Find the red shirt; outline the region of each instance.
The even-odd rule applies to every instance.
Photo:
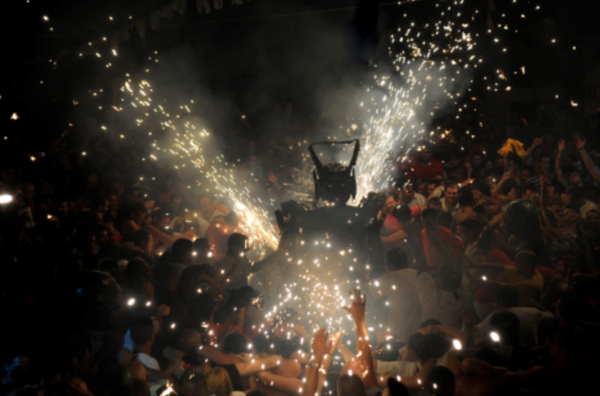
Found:
[[[424,251],[428,266],[433,266],[438,268],[443,265],[448,264],[454,266],[454,265],[459,254],[463,253],[465,249],[464,244],[448,229],[444,227],[438,226],[438,237],[439,243],[443,245],[446,249],[442,249],[441,247],[437,247],[429,242],[427,236],[427,232],[424,228],[422,231],[422,236]],[[448,256],[447,250],[451,252],[451,256]]]
[[[414,180],[418,179],[420,180],[433,181],[437,176],[441,176],[444,172],[444,168],[441,162],[435,159],[432,159],[430,164],[427,164],[421,161],[417,161],[409,165],[409,170],[408,175],[409,179]]]

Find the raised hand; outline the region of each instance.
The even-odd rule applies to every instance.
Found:
[[[331,341],[329,345],[329,349],[328,353],[331,354],[335,353],[336,350],[340,342],[342,333],[342,327],[340,327],[338,332],[334,333],[331,338]]]
[[[325,328],[321,328],[315,335],[312,342],[312,348],[314,360],[320,364],[324,357],[328,352],[330,348],[331,343],[328,344],[328,339],[329,335]]]
[[[366,296],[360,293],[360,289],[358,287],[349,292],[352,302],[350,307],[341,307],[345,310],[352,316],[355,321],[364,320],[365,315],[366,311]]]
[[[558,148],[558,152],[561,153],[564,151],[565,147],[565,141],[566,140],[562,139],[559,141]]]
[[[576,135],[574,139],[575,145],[578,150],[581,150],[585,148],[586,140],[586,138],[582,138],[580,135]]]

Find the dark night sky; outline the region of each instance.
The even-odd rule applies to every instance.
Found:
[[[184,67],[197,70],[197,83],[205,87],[215,95],[235,87],[238,100],[251,97],[266,84],[275,92],[286,92],[297,102],[325,84],[335,84],[354,67],[357,32],[372,39],[373,27],[380,35],[378,59],[385,58],[386,40],[399,23],[400,14],[407,11],[424,18],[434,1],[427,0],[405,6],[384,6],[378,13],[376,8],[344,9],[380,3],[380,0],[253,0],[241,6],[233,6],[226,0],[225,11],[199,15],[196,11],[194,2],[190,2],[184,18],[176,15],[171,23],[163,19],[160,32],[148,31],[145,47],[137,37],[133,43],[122,43],[120,53],[139,60],[155,49],[163,53],[183,48],[190,49],[189,65]],[[73,57],[63,59],[54,71],[48,60],[64,50],[101,36],[107,31],[127,24],[129,15],[139,18],[170,2],[162,0],[111,0],[61,1],[19,0],[10,11],[3,13],[3,76],[0,87],[2,97],[1,114],[4,122],[15,109],[25,114],[43,113],[44,124],[62,123],[67,115],[63,109],[85,85],[103,85],[117,74],[123,74],[123,65],[118,65],[110,71],[104,70],[104,61],[77,59]],[[488,70],[501,66],[509,72],[525,65],[529,72],[524,76],[511,76],[511,85],[517,87],[556,87],[574,95],[581,95],[579,87],[584,72],[594,66],[600,57],[600,28],[596,22],[598,7],[588,0],[551,0],[537,1],[543,8],[526,19],[520,19],[520,9],[532,6],[523,0],[514,5],[512,0],[496,0],[497,10],[492,16],[496,25],[500,23],[519,29],[518,35],[506,35],[510,54],[506,56],[493,49],[484,48]],[[312,10],[308,15],[264,17],[297,13]],[[473,3],[485,10],[488,0]],[[43,22],[41,15],[50,15],[51,22]],[[181,30],[182,22],[184,26],[183,45]],[[327,9],[338,9],[331,12],[319,12]],[[552,38],[558,39],[556,44],[550,44]]]

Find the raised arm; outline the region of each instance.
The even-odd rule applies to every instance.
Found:
[[[535,138],[533,143],[530,147],[526,152],[525,157],[524,155],[523,161],[527,161],[531,156],[535,150],[539,145],[543,144],[543,139],[541,138]]]
[[[561,165],[561,160],[562,154],[565,148],[565,142],[563,138],[559,143],[558,146],[558,150],[557,155],[555,161],[555,169],[557,181],[558,182],[565,185],[565,181],[564,176],[562,172]]]
[[[279,365],[283,359],[278,355],[271,355],[271,356],[264,358],[255,359],[251,361],[247,362],[242,362],[234,363],[241,376],[248,376],[265,370],[269,370]]]
[[[305,395],[304,390],[306,387],[302,380],[295,378],[286,377],[279,375],[273,373],[269,371],[261,371],[258,375],[258,377],[262,382],[278,391],[294,395]],[[314,391],[311,396],[315,394]],[[302,393],[299,391],[302,390]]]
[[[355,322],[357,334],[357,356],[356,356],[361,368],[361,376],[366,389],[378,386],[375,373],[367,329],[365,320],[366,306],[366,296],[360,293],[360,288],[355,288],[353,292],[350,293],[352,298],[352,303],[350,307],[343,307],[353,318]]]
[[[330,344],[328,344],[328,332],[325,331],[325,328],[321,328],[314,336],[312,344],[312,350],[313,354],[312,359],[309,363],[308,370],[306,376],[306,381],[302,389],[301,396],[312,396],[316,394],[318,383],[319,370],[320,370],[325,357],[330,349]]]
[[[578,149],[584,163],[588,171],[596,183],[600,184],[600,173],[589,156],[585,149],[586,139],[576,134],[575,139],[575,144],[577,149]]]

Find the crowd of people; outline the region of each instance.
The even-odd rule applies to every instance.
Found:
[[[563,110],[541,108],[530,122],[509,114],[501,121],[482,116],[477,120],[450,117],[438,126],[435,143],[425,143],[397,164],[396,183],[385,193],[385,202],[376,218],[387,269],[382,276],[361,279],[362,289],[348,290],[352,304],[338,311],[354,320],[355,334],[348,329],[309,328],[300,310],[282,306],[273,317],[264,314],[261,292],[249,285],[249,275],[263,270],[265,262],[286,254],[279,250],[255,263],[247,257],[252,247],[227,199],[207,190],[191,170],[172,171],[160,162],[145,161],[144,147],[122,148],[101,137],[81,145],[66,132],[25,164],[13,154],[4,156],[0,177],[0,253],[2,257],[2,354],[1,393],[13,396],[93,396],[240,395],[407,395],[580,394],[593,391],[600,358],[598,300],[600,232],[598,146],[592,121]],[[276,150],[289,150],[279,139],[267,137],[259,145],[273,146],[264,158],[250,151],[238,170],[268,185],[274,197],[284,199],[280,179],[288,177],[292,159]],[[276,109],[282,122],[293,123],[292,105],[282,98]]]

